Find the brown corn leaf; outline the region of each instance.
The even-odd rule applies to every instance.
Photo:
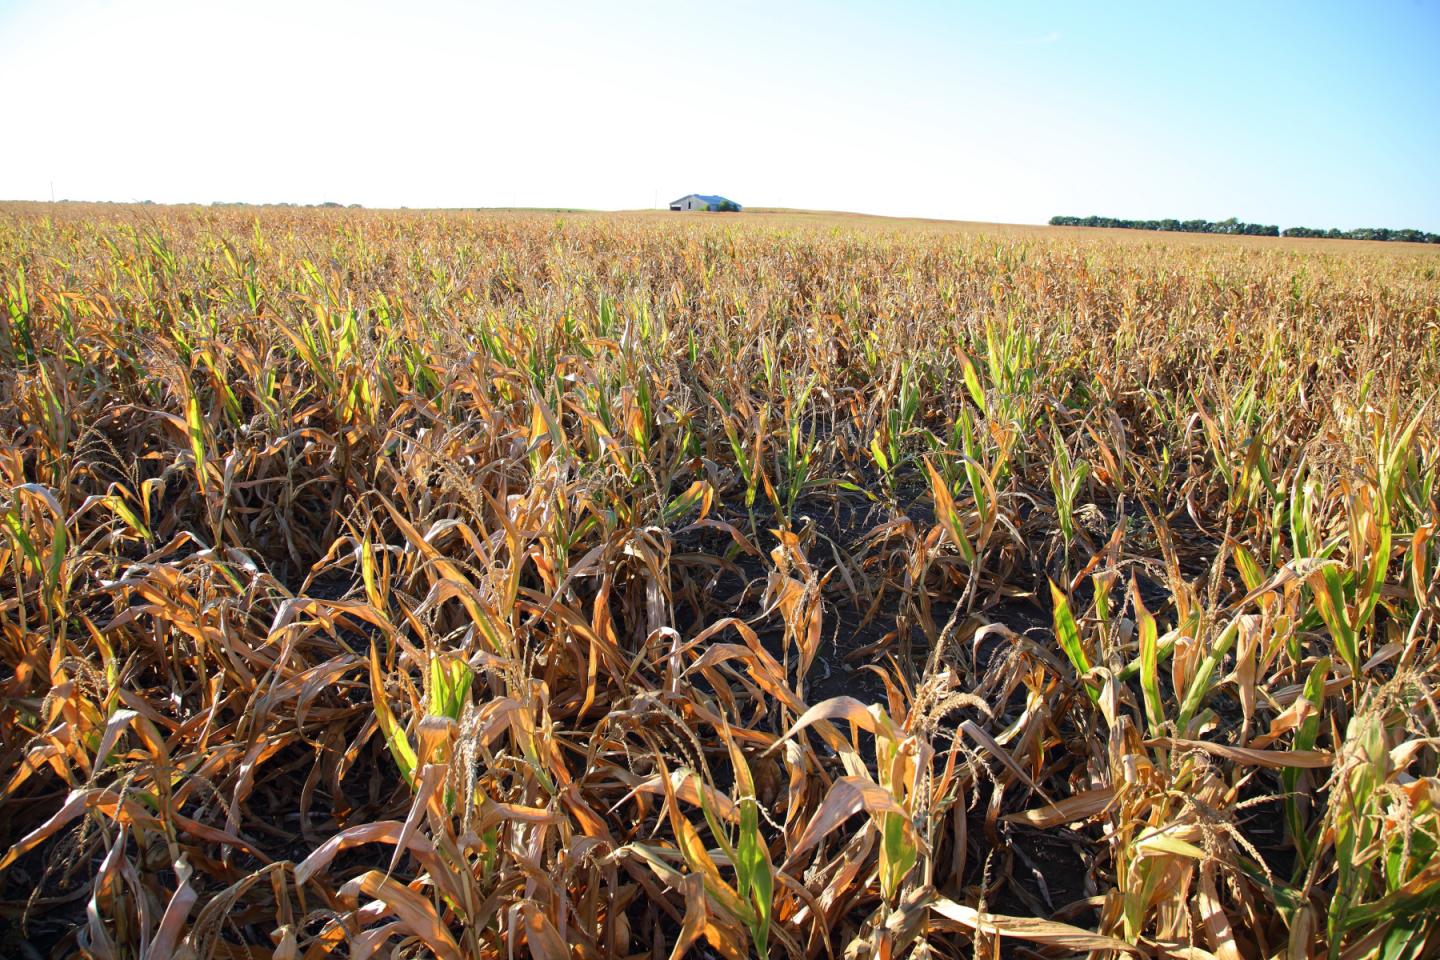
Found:
[[[1068,823],[1085,820],[1098,815],[1108,809],[1114,800],[1115,792],[1113,788],[1108,787],[1086,791],[1072,795],[1047,806],[1006,815],[1000,819],[1040,829],[1048,829]]]
[[[1037,943],[1078,951],[1117,951],[1143,955],[1144,951],[1137,946],[1115,938],[1096,934],[1068,924],[1039,919],[984,913],[935,893],[929,905],[935,913],[969,930],[1021,939]]]
[[[794,857],[803,853],[841,825],[851,816],[863,810],[876,817],[882,814],[893,814],[899,817],[905,831],[918,843],[908,813],[894,798],[891,792],[873,782],[854,776],[844,776],[837,779],[819,808],[806,827],[790,855]]]
[[[526,935],[526,941],[530,951],[530,955],[538,960],[569,960],[570,950],[559,932],[538,905],[532,901],[525,901],[520,908]]]
[[[418,938],[441,960],[464,960],[463,954],[453,937],[441,921],[433,905],[421,895],[391,879],[379,870],[370,870],[341,887],[338,894],[343,902],[355,903],[361,893],[385,904],[386,912],[394,914],[410,934]]]
[[[320,872],[342,851],[348,848],[370,843],[399,843],[403,839],[408,848],[424,857],[433,856],[433,847],[428,839],[417,833],[407,833],[403,822],[390,820],[360,824],[346,829],[331,837],[295,868],[294,875],[296,884],[303,884]]]
[[[1333,765],[1334,759],[1332,754],[1314,750],[1300,751],[1266,750],[1231,746],[1206,741],[1165,737],[1159,737],[1146,741],[1146,746],[1165,746],[1181,750],[1196,749],[1239,763],[1276,769],[1289,768],[1326,768]]]
[[[1220,902],[1215,882],[1216,863],[1208,860],[1201,865],[1197,905],[1207,937],[1218,960],[1243,960],[1236,943],[1233,929]]]

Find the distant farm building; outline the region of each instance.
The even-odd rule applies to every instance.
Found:
[[[738,212],[742,209],[738,203],[717,195],[709,195],[691,194],[671,202],[668,208],[672,211]]]

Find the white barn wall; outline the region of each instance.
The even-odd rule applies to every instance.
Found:
[[[709,208],[706,200],[701,199],[699,195],[692,194],[672,203],[667,207],[672,211],[681,211],[685,212],[698,211],[705,211]]]

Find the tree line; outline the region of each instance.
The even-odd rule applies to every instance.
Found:
[[[1095,216],[1082,217],[1053,216],[1048,223],[1053,226],[1081,226],[1180,232],[1259,236],[1279,236],[1305,238],[1344,239],[1430,243],[1440,244],[1440,234],[1411,229],[1359,228],[1347,231],[1304,227],[1292,227],[1281,230],[1278,226],[1243,222],[1233,217],[1222,221],[1161,219],[1157,220],[1133,220]]]
[[[1333,228],[1328,230],[1304,227],[1291,227],[1282,232],[1284,236],[1335,239],[1347,239],[1406,242],[1440,244],[1440,234],[1427,232],[1414,229],[1360,228],[1344,231]]]

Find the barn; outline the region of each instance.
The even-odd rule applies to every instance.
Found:
[[[739,212],[742,208],[738,203],[718,195],[691,194],[670,203],[669,210],[674,211]]]

